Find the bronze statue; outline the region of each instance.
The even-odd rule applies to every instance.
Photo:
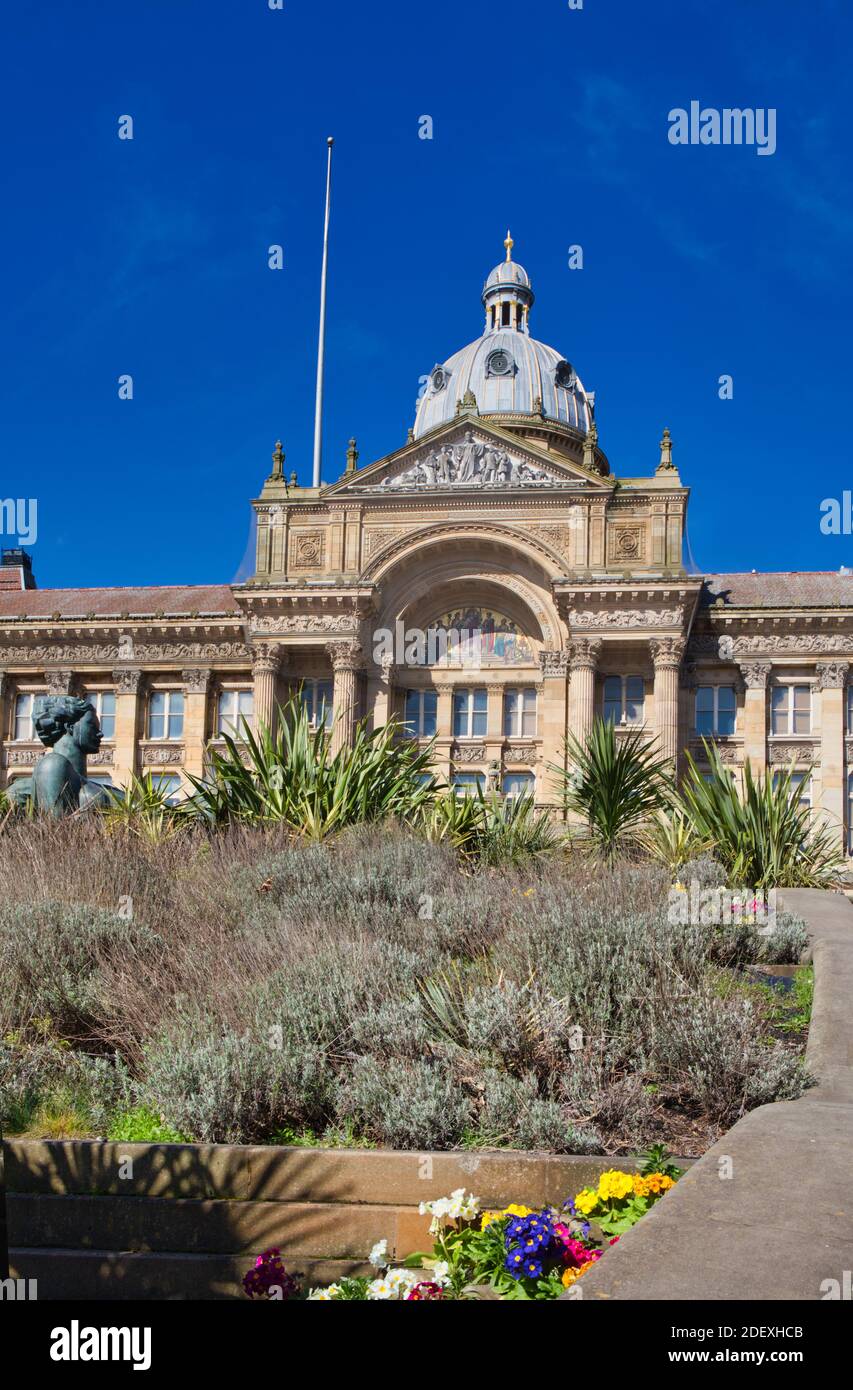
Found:
[[[48,750],[37,764],[31,776],[15,780],[8,789],[9,800],[21,807],[30,799],[33,809],[60,818],[71,813],[109,804],[111,797],[119,794],[118,789],[86,779],[87,755],[98,751],[103,737],[95,708],[89,700],[69,695],[40,697],[35,703],[33,714],[36,732]]]

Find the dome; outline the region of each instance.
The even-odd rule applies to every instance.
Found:
[[[592,402],[570,363],[555,349],[529,336],[529,319],[534,297],[528,274],[523,267],[511,259],[513,240],[507,233],[507,258],[492,270],[485,283],[482,298],[486,313],[485,331],[481,337],[433,368],[418,406],[414,429],[416,439],[455,418],[464,399],[473,393],[480,415],[534,415],[562,424],[585,436],[593,419]]]

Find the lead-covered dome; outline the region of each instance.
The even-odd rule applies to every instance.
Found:
[[[529,319],[534,297],[528,274],[512,257],[513,238],[507,233],[507,258],[492,270],[485,283],[481,298],[487,314],[484,335],[432,369],[418,407],[413,433],[416,439],[454,418],[466,397],[474,396],[480,415],[514,415],[541,417],[559,423],[585,436],[593,419],[592,402],[569,361],[555,349],[529,336]]]

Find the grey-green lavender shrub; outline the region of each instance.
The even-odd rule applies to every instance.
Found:
[[[105,1018],[111,1009],[102,974],[104,967],[116,963],[129,970],[162,952],[163,942],[155,932],[113,910],[52,901],[0,904],[0,979],[4,983],[0,1000],[0,1031],[27,1029],[33,1020],[49,1019],[55,1035],[68,1039],[88,1039],[95,1024]]]
[[[263,1142],[282,1129],[321,1129],[328,1117],[332,1088],[332,1077],[325,1052],[318,1047],[273,1035],[214,1033],[208,1020],[198,1019],[195,1026],[185,1026],[183,1031],[161,1037],[146,1049],[144,1077],[138,1088],[138,1099],[162,1116],[166,1125],[200,1142],[231,1143]]]
[[[357,1132],[385,1146],[401,1149],[450,1149],[459,1143],[470,1123],[471,1103],[455,1080],[449,1067],[441,1059],[427,1060],[382,1059],[362,1055],[340,1076],[336,1105],[339,1121],[352,1123]]]
[[[792,914],[779,912],[773,927],[766,935],[761,935],[758,945],[759,951],[756,960],[767,963],[778,964],[799,964],[809,943],[809,936],[804,921]]]
[[[539,1095],[537,1077],[533,1073],[517,1078],[493,1068],[483,1074],[482,1102],[476,1122],[477,1137],[488,1143],[525,1149],[543,1149],[558,1153],[595,1154],[603,1151],[601,1138],[593,1126],[574,1123],[568,1116],[565,1108],[556,1101]]]

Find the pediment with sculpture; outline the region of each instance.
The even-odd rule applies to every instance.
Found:
[[[566,469],[543,467],[529,451],[517,448],[484,431],[468,429],[454,437],[441,439],[431,445],[426,445],[413,457],[408,449],[396,472],[392,463],[387,469],[377,470],[361,482],[352,479],[346,491],[375,495],[407,493],[416,494],[440,490],[467,491],[518,489],[533,490],[554,488],[584,491],[590,486],[586,479]]]

